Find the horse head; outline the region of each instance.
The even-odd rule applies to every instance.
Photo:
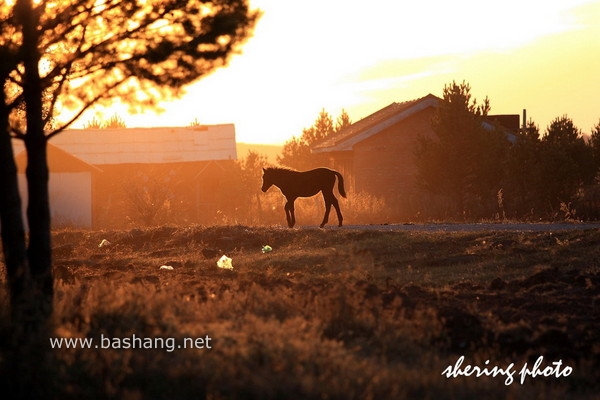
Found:
[[[263,168],[263,183],[261,188],[262,192],[266,192],[273,184],[272,177],[272,170]]]

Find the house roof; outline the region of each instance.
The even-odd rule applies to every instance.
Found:
[[[228,160],[237,158],[235,136],[235,128],[233,124],[216,125],[189,127],[126,128],[116,129],[74,129],[66,130],[55,136],[49,142],[92,165],[102,165],[140,163],[144,164],[186,162],[214,160]]]
[[[315,153],[337,151],[350,151],[354,145],[380,132],[385,129],[418,112],[430,107],[435,107],[441,99],[429,93],[428,95],[418,99],[399,103],[395,102],[380,110],[360,120],[332,135],[313,145],[311,151]]]
[[[351,151],[354,145],[415,114],[430,107],[437,107],[439,103],[442,99],[432,94],[428,95],[418,99],[399,103],[395,102],[314,144],[311,148],[311,152],[318,153],[341,151]],[[481,124],[486,130],[492,130],[500,128],[510,142],[514,143],[516,140],[516,134],[519,130],[519,115],[488,115]]]

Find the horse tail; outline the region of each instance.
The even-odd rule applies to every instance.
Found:
[[[343,177],[340,172],[335,171],[334,172],[338,179],[338,190],[341,196],[345,198],[346,198],[346,193],[344,187],[344,182]]]

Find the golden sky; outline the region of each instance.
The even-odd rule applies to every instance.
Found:
[[[369,1],[341,0],[305,0],[301,2],[274,0],[251,0],[251,5],[264,11],[254,35],[229,65],[187,88],[187,93],[181,100],[161,105],[165,111],[159,114],[128,115],[124,109],[114,108],[97,115],[107,117],[117,112],[129,127],[152,126],[186,126],[195,120],[206,124],[235,123],[238,142],[281,144],[311,125],[323,108],[335,117],[345,108],[354,122],[396,101],[408,101],[431,93],[440,96],[444,85],[455,80],[469,82],[476,99],[489,97],[493,114],[521,114],[524,108],[543,133],[553,119],[566,113],[585,134],[600,120],[600,0],[514,0],[492,1],[470,0]],[[94,115],[86,113],[75,126],[80,127]]]

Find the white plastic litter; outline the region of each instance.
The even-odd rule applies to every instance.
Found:
[[[111,245],[111,242],[107,241],[109,240],[103,239],[102,240],[98,246],[99,248],[106,247]]]
[[[228,257],[225,255],[223,255],[217,262],[217,266],[220,268],[224,269],[228,269],[232,270],[233,268],[232,263],[232,259]]]
[[[174,268],[172,266],[168,265],[164,265],[160,266],[160,269],[163,270],[173,270]]]

